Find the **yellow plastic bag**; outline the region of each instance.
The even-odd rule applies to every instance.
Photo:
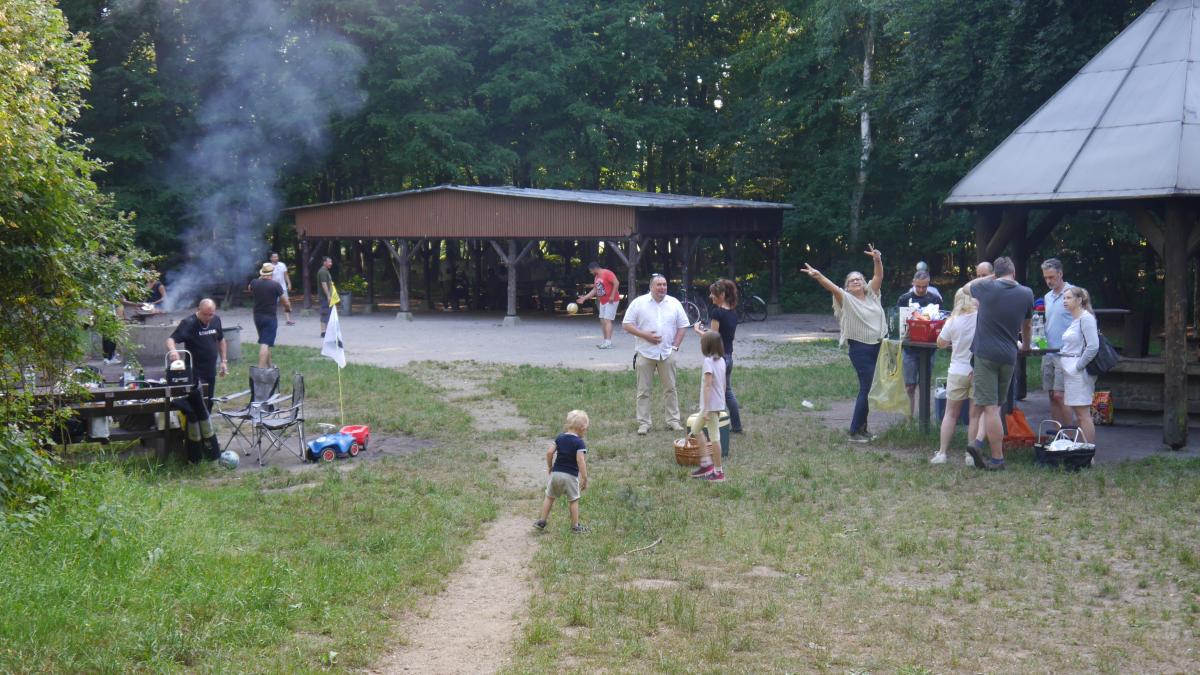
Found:
[[[331,282],[331,291],[329,301],[329,306],[332,307],[339,304],[341,300],[335,285]]]
[[[909,414],[910,406],[904,381],[902,347],[899,341],[884,339],[881,344],[871,388],[868,397],[871,410],[876,411],[902,413]]]

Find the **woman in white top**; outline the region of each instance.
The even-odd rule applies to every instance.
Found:
[[[1063,294],[1063,305],[1072,316],[1072,322],[1063,334],[1062,345],[1059,355],[1065,374],[1064,381],[1064,402],[1075,414],[1077,427],[1082,431],[1086,443],[1095,443],[1095,430],[1090,411],[1097,379],[1086,371],[1086,366],[1095,356],[1099,348],[1099,335],[1088,292],[1079,286],[1072,286]]]
[[[848,345],[849,357],[858,377],[859,388],[849,432],[849,441],[859,443],[866,443],[872,439],[867,429],[867,419],[869,412],[868,398],[882,339],[887,333],[886,317],[882,307],[879,292],[883,278],[882,253],[869,244],[865,253],[873,259],[873,276],[868,284],[861,272],[852,272],[845,278],[845,288],[839,287],[807,263],[802,271],[818,281],[832,295],[834,312],[841,328],[840,345]]]
[[[952,349],[946,387],[947,400],[945,413],[941,423],[939,451],[929,461],[933,464],[944,464],[947,460],[947,451],[955,433],[959,416],[963,405],[970,404],[968,438],[975,438],[980,410],[970,401],[973,397],[971,351],[976,327],[978,302],[965,286],[955,294],[954,305],[951,315],[944,325],[937,339],[938,347]]]

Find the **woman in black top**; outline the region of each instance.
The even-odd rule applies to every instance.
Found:
[[[727,279],[718,279],[710,288],[710,327],[706,329],[698,321],[694,328],[700,335],[710,330],[717,331],[721,336],[725,352],[724,356],[726,381],[725,398],[730,417],[731,432],[738,433],[743,432],[738,402],[732,387],[731,376],[733,365],[733,344],[738,321],[735,309],[738,300],[736,283]]]

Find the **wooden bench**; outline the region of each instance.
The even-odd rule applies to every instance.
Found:
[[[129,389],[111,386],[92,390],[82,399],[60,400],[61,395],[47,392],[39,394],[39,408],[69,409],[82,425],[68,425],[56,437],[59,444],[90,443],[103,443],[139,441],[143,447],[152,448],[160,460],[165,460],[171,452],[183,452],[185,437],[183,429],[171,429],[171,404],[173,400],[185,397],[192,391],[192,384],[182,385],[155,385]],[[112,418],[113,425],[98,423],[94,420]],[[162,414],[161,430],[158,415]]]
[[[1164,411],[1164,382],[1165,362],[1161,357],[1122,358],[1112,371],[1099,376],[1095,389],[1112,391],[1115,410],[1130,410],[1160,412]],[[1190,361],[1187,365],[1188,380],[1187,384],[1188,414],[1200,414],[1200,362]]]

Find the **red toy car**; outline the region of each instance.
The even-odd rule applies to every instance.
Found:
[[[361,451],[366,451],[368,448],[368,444],[370,436],[370,429],[369,425],[349,425],[341,428],[339,433],[347,434],[353,436],[357,442]]]

